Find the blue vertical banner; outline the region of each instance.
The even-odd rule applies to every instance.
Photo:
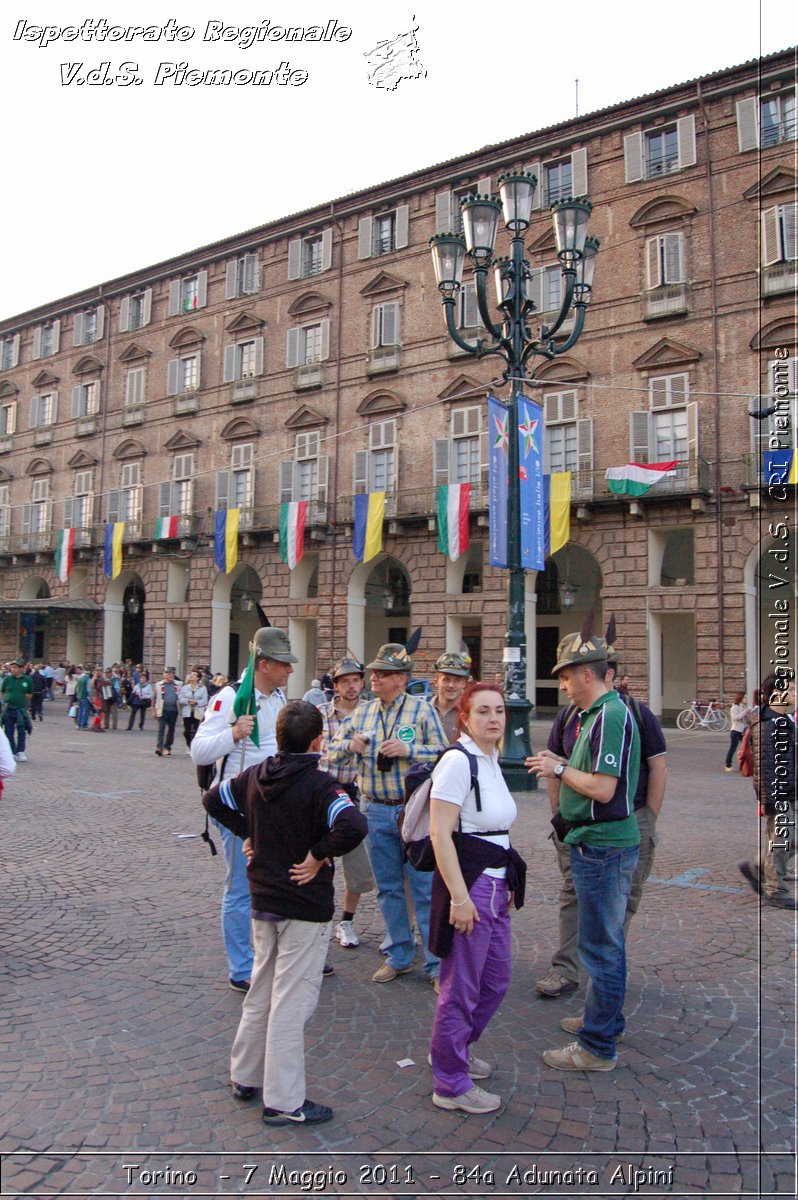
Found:
[[[493,396],[488,395],[489,491],[489,562],[493,567],[508,568],[508,465],[509,443],[509,410]]]
[[[524,396],[518,395],[518,412],[519,464],[521,566],[526,569],[544,570],[546,541],[543,469],[543,410],[541,406]]]

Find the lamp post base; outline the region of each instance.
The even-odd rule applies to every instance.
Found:
[[[507,700],[507,724],[502,754],[500,756],[500,766],[510,791],[524,792],[537,790],[538,786],[537,776],[529,774],[524,764],[525,758],[532,753],[530,741],[529,724],[532,707],[528,699],[515,697]]]

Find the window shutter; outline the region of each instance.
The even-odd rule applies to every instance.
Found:
[[[172,316],[177,315],[180,311],[181,283],[180,278],[170,280],[169,287],[168,306],[167,315]]]
[[[279,479],[280,495],[280,503],[291,503],[293,499],[294,460],[287,460],[280,463],[280,475]]]
[[[398,303],[393,302],[383,305],[382,336],[382,344],[385,346],[394,346],[399,345],[399,307]]]
[[[739,151],[744,152],[758,147],[760,139],[759,122],[760,115],[759,108],[759,101],[757,96],[736,101],[738,143]]]
[[[353,461],[353,492],[356,494],[361,494],[368,491],[368,471],[369,453],[365,450],[358,450],[354,452]]]
[[[120,306],[119,331],[123,333],[128,331],[129,327],[130,298],[126,296],[121,299]]]
[[[560,398],[561,404],[561,420],[567,421],[576,419],[578,407],[578,392],[576,390],[562,393]]]
[[[688,458],[691,465],[695,468],[698,462],[699,430],[699,420],[698,405],[695,401],[687,404],[686,409],[688,436]]]
[[[683,234],[678,232],[663,234],[664,248],[664,284],[675,284],[684,282],[685,278],[683,260]]]
[[[244,281],[244,292],[247,294],[256,294],[259,290],[260,285],[259,276],[259,264],[257,254],[253,253],[245,255],[243,269]]]
[[[677,134],[679,161],[679,167],[684,168],[694,165],[696,160],[695,118],[692,114],[677,121]]]
[[[96,336],[94,340],[99,340],[103,337],[104,331],[105,309],[105,305],[99,305],[96,310]]]
[[[204,270],[198,272],[197,277],[197,308],[205,307],[207,303],[208,271]]]
[[[238,260],[231,260],[226,264],[225,281],[225,299],[231,299],[236,298],[238,289]]]
[[[302,239],[294,239],[289,242],[288,249],[288,280],[294,280],[300,278],[301,272],[302,244]]]
[[[584,418],[576,421],[577,431],[577,486],[580,494],[593,494],[593,467],[594,463],[593,438],[593,418]]]
[[[317,489],[316,498],[319,503],[327,503],[329,471],[329,457],[325,455],[319,457],[317,461],[318,466],[317,479]]]
[[[264,356],[265,340],[262,336],[255,339],[255,375],[259,376],[263,374],[264,368]]]
[[[20,334],[16,333],[13,337],[12,342],[12,346],[11,367],[14,368],[19,364],[20,346]]]
[[[286,339],[286,368],[289,369],[297,367],[299,363],[300,341],[300,331],[299,327],[288,328]]]
[[[143,381],[143,370],[134,368],[129,370],[126,377],[125,404],[127,406],[136,404],[140,402],[142,398],[143,389],[141,385]]]
[[[623,137],[624,149],[625,181],[628,183],[643,179],[644,174],[643,167],[643,140],[642,133],[638,131]]]
[[[647,240],[645,245],[646,261],[646,285],[648,290],[655,289],[661,285],[660,268],[660,241],[659,237],[654,237]]]
[[[533,305],[536,312],[542,312],[542,289],[544,272],[544,268],[535,268],[531,270],[529,279],[526,282],[526,294]]]
[[[52,339],[53,349],[53,354],[58,353],[60,346],[60,319],[56,319],[52,325],[53,335]]]
[[[237,445],[232,447],[231,458],[231,470],[243,470],[248,468],[252,465],[253,448],[251,443]]]
[[[6,407],[6,435],[12,435],[15,433],[16,423],[17,403],[15,401]]]
[[[440,192],[436,193],[435,200],[435,228],[437,233],[452,233],[452,194],[450,190]]]
[[[77,347],[83,344],[83,338],[84,316],[82,312],[75,314],[73,325],[73,345]]]
[[[322,235],[322,271],[330,270],[332,263],[332,229],[326,229]]]
[[[173,359],[168,362],[167,377],[167,395],[171,396],[178,394],[179,382],[179,359]]]
[[[380,317],[383,306],[379,305],[372,310],[370,323],[371,327],[370,338],[370,347],[373,349],[379,346],[380,342]]]
[[[217,473],[216,482],[216,499],[215,506],[217,510],[226,510],[229,505],[230,488],[231,478],[231,472],[227,470],[222,470]]]
[[[370,258],[372,254],[372,236],[373,220],[370,215],[360,218],[358,225],[358,260]]]
[[[63,526],[65,529],[69,529],[73,527],[73,500],[70,498],[66,498],[63,503]]]
[[[81,396],[82,390],[81,385],[77,385],[72,388],[72,408],[71,415],[73,419],[81,416]]]
[[[669,379],[670,389],[670,404],[673,406],[680,406],[686,403],[689,395],[688,378],[685,374],[671,376]]]
[[[164,482],[159,485],[159,490],[158,513],[159,517],[164,517],[171,516],[172,487],[171,482]]]
[[[57,421],[58,399],[58,393],[54,391],[51,395],[51,419],[50,423],[54,425]]]
[[[451,442],[448,438],[436,438],[434,442],[433,465],[433,486],[437,487],[448,484],[449,479]]]
[[[475,285],[470,283],[462,286],[461,290],[462,304],[462,326],[465,328],[474,328],[480,325],[480,321],[476,297]]]
[[[37,360],[41,358],[41,353],[42,331],[40,326],[36,326],[33,331],[32,348],[32,359]]]
[[[147,325],[150,323],[152,310],[152,287],[145,289],[143,296],[143,301],[142,324]]]
[[[120,519],[120,494],[118,490],[113,490],[108,493],[107,516],[108,523],[117,523]]]
[[[798,249],[796,245],[796,216],[798,212],[798,203],[794,202],[783,206],[781,211],[783,242],[782,248],[784,261],[795,261],[798,256]]]
[[[22,510],[22,531],[23,537],[29,536],[31,528],[32,509],[32,505],[28,504],[24,504]]]
[[[321,334],[320,340],[321,344],[319,359],[323,361],[329,357],[330,333],[330,318],[325,318],[320,322]]]
[[[779,261],[780,253],[780,246],[778,212],[778,208],[774,207],[762,212],[761,216],[762,238],[762,261],[764,266],[768,266]]]
[[[584,196],[588,195],[587,153],[585,148],[581,148],[574,151],[571,157],[572,165],[572,191],[574,197]]]
[[[657,377],[649,379],[649,395],[651,410],[657,410],[667,407],[669,403],[669,381],[668,377]]]
[[[395,243],[396,249],[406,248],[409,243],[409,205],[399,205],[396,210],[395,233]]]
[[[37,427],[38,421],[39,399],[37,395],[30,398],[29,411],[29,428],[33,429]]]
[[[541,173],[541,165],[540,161],[535,161],[525,165],[524,169],[532,173],[537,178],[537,185],[533,194],[532,209],[538,209],[541,207],[543,191]]]
[[[630,461],[635,462],[647,463],[649,459],[650,431],[650,422],[649,413],[645,411],[632,411],[630,415]]]
[[[236,379],[236,353],[237,347],[231,343],[224,346],[223,357],[223,383],[229,383]]]

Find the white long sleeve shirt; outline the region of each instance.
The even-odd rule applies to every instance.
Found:
[[[267,694],[254,689],[258,713],[259,746],[255,745],[251,738],[246,738],[243,766],[241,760],[241,742],[234,742],[230,718],[237,691],[228,686],[212,697],[191,744],[191,757],[196,766],[209,765],[228,756],[222,779],[216,779],[217,783],[235,776],[242,770],[258,764],[268,757],[277,753],[276,724],[278,714],[287,701],[283,692],[279,688]]]

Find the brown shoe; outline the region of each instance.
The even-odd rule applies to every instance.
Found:
[[[412,972],[414,967],[411,965],[404,968],[395,968],[388,963],[384,963],[372,976],[372,982],[383,983],[392,981],[400,975]]]
[[[584,1026],[584,1014],[578,1015],[580,1016],[561,1019],[560,1026],[564,1031],[573,1035],[578,1035],[582,1030]],[[622,1041],[624,1037],[624,1031],[619,1034],[614,1036],[615,1043]]]
[[[543,978],[536,982],[535,989],[540,995],[551,998],[572,993],[578,988],[578,982],[563,975],[553,967]]]
[[[580,1042],[574,1042],[566,1046],[558,1049],[544,1051],[541,1056],[546,1064],[556,1069],[566,1071],[612,1071],[617,1063],[617,1058],[606,1058],[598,1056],[581,1046]]]

